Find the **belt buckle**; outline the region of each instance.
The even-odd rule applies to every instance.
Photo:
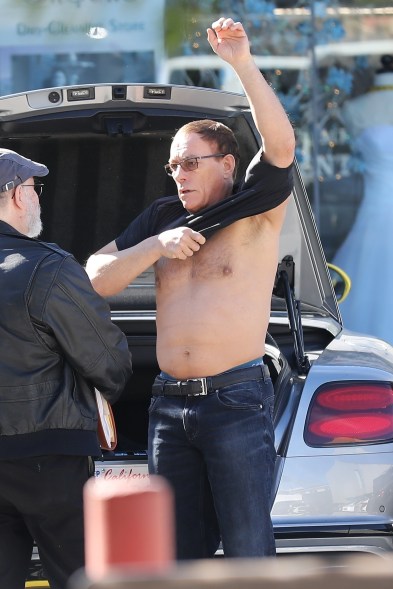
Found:
[[[192,396],[204,396],[208,394],[208,392],[207,381],[205,377],[201,377],[203,378],[192,379],[188,379],[187,383],[188,382],[193,382],[191,383],[197,382],[201,384],[201,392],[193,394]]]

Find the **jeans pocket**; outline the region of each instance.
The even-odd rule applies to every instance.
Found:
[[[264,401],[265,406],[269,409],[269,413],[272,420],[273,420],[274,410],[274,395],[270,395],[272,396],[267,397]]]
[[[232,385],[217,390],[216,395],[219,403],[229,408],[246,410],[250,409],[254,410],[263,408],[262,396],[260,388],[258,385],[258,381],[254,381],[250,382],[245,382]]]

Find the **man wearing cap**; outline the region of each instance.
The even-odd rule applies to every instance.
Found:
[[[42,563],[52,589],[64,589],[71,574],[84,565],[83,505],[82,488],[92,472],[92,457],[100,454],[97,432],[97,412],[94,394],[95,386],[111,404],[118,399],[131,373],[131,359],[125,336],[111,321],[108,305],[93,289],[84,270],[71,255],[56,246],[36,239],[42,229],[39,198],[43,185],[34,180],[48,174],[47,167],[10,150],[0,148],[0,463],[0,580],[7,589],[24,588],[34,541],[38,547]]]

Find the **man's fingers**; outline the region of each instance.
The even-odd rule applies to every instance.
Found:
[[[179,248],[176,254],[179,259],[185,259],[192,256],[195,252],[199,251],[201,245],[206,240],[200,234],[196,233],[195,235],[188,236],[183,238],[179,246]],[[202,237],[203,241],[196,242],[196,238]]]
[[[190,242],[192,243],[187,243],[183,245],[182,246],[182,251],[188,256],[192,255],[195,252],[199,251],[200,247],[200,245],[194,241]]]
[[[198,232],[192,231],[192,232],[191,236],[193,240],[199,244],[203,245],[206,241],[206,239],[202,234]]]
[[[212,23],[211,27],[216,33],[222,30],[227,30],[229,29],[234,30],[239,29],[243,29],[243,24],[239,21],[235,22],[232,18],[225,18],[223,17]]]
[[[187,238],[183,238],[177,249],[175,258],[179,259],[184,260],[193,255],[200,250],[201,246],[206,240],[204,237],[199,234],[196,234],[199,242],[196,241],[195,236],[187,236]]]
[[[190,247],[184,246],[183,247],[183,248],[178,250],[171,257],[174,259],[185,260],[189,257],[193,256],[193,254],[197,251],[198,251],[200,246],[199,245],[197,249],[191,249]]]
[[[185,260],[186,258],[191,256],[200,249],[201,246],[206,242],[206,238],[201,234],[189,228],[179,228],[162,233],[158,238],[162,248],[162,255],[169,258]]]
[[[217,37],[215,33],[212,29],[208,28],[207,31],[207,38],[214,52],[216,50],[218,42]]]
[[[212,29],[216,31],[228,29],[230,27],[234,24],[234,22],[232,18],[228,18],[222,17],[216,21],[212,24]]]
[[[223,17],[222,17],[216,21],[213,22],[212,25],[211,24],[213,30],[215,30],[219,28],[221,28],[222,25],[226,19]]]

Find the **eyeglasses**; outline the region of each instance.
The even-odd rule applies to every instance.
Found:
[[[34,184],[21,184],[21,187],[33,187],[39,198],[41,196],[44,185],[43,183],[36,183]]]
[[[209,155],[192,157],[186,158],[181,161],[177,163],[169,163],[164,166],[165,172],[170,176],[174,175],[172,174],[177,171],[179,166],[186,172],[195,171],[198,167],[198,161],[204,159],[215,157],[224,157],[228,154],[219,153],[217,154],[213,154]]]

